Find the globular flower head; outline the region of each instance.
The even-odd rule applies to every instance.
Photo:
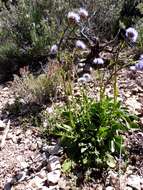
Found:
[[[137,64],[135,66],[137,70],[143,70],[143,59],[141,60],[139,60]]]
[[[80,16],[81,19],[87,19],[88,17],[88,13],[86,9],[82,8],[80,8],[78,12]]]
[[[73,12],[69,12],[67,18],[68,16],[68,20],[70,24],[78,24],[80,21],[80,17],[77,13]]]
[[[95,58],[93,61],[94,64],[100,64],[100,65],[104,64],[104,60],[101,58]]]
[[[137,41],[138,33],[134,28],[130,27],[127,29],[126,30],[126,36],[128,39],[130,41],[134,43]]]
[[[77,40],[76,43],[76,48],[82,49],[86,49],[86,46],[83,41],[79,40]]]
[[[58,46],[56,44],[52,45],[52,46],[50,50],[50,53],[53,54],[57,54],[58,50]]]

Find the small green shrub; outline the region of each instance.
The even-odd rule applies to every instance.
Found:
[[[38,76],[37,77],[31,74],[28,74],[22,79],[16,76],[13,86],[17,94],[25,100],[25,102],[35,102],[40,104],[47,103],[50,101],[50,98],[56,97],[56,96],[58,92],[58,88],[62,83],[61,67],[55,63],[54,65],[54,63],[50,65],[49,64],[48,71],[43,74],[41,74]]]
[[[55,127],[53,131],[54,134],[61,137],[61,142],[65,149],[69,157],[77,163],[88,167],[101,166],[105,166],[109,165],[111,167],[115,167],[116,164],[115,157],[119,157],[121,151],[123,151],[122,142],[123,144],[123,138],[120,133],[127,131],[131,128],[138,125],[134,122],[135,118],[129,115],[127,111],[122,107],[119,102],[114,102],[111,98],[106,98],[101,101],[97,102],[89,98],[85,95],[80,99],[75,99],[62,109],[60,113],[60,118],[56,116],[56,120]]]

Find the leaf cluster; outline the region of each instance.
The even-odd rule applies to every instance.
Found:
[[[123,138],[121,134],[126,131],[133,127],[137,127],[137,123],[135,122],[136,118],[129,115],[126,109],[122,108],[119,102],[115,104],[113,100],[109,98],[106,98],[101,101],[97,102],[89,98],[85,95],[80,99],[72,100],[61,112],[61,122],[56,121],[55,127],[53,133],[61,137],[61,142],[71,160],[74,160],[75,162],[85,166],[91,167],[98,166],[108,166],[115,167],[115,160],[119,157],[121,149],[123,152]]]

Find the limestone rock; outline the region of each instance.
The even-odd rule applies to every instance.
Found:
[[[48,182],[52,183],[53,184],[57,184],[60,178],[61,172],[60,170],[55,170],[53,171],[48,173],[47,178]]]
[[[61,168],[60,161],[59,162],[59,158],[60,157],[56,156],[51,155],[49,158],[48,167],[48,171],[53,171]]]
[[[127,184],[128,186],[132,187],[132,188],[137,190],[141,190],[141,180],[140,176],[135,175],[131,175],[128,177]]]

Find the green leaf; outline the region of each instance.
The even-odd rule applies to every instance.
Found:
[[[109,167],[114,168],[115,168],[116,164],[116,162],[113,156],[109,154],[107,154],[106,157],[106,162]]]
[[[57,124],[57,128],[62,129],[68,132],[72,132],[72,127],[68,125],[64,124]]]
[[[108,126],[106,127],[100,127],[98,134],[99,139],[104,139],[108,134],[109,129],[110,130]]]
[[[65,172],[70,172],[72,167],[72,161],[70,159],[66,159],[62,165],[62,171]]]

